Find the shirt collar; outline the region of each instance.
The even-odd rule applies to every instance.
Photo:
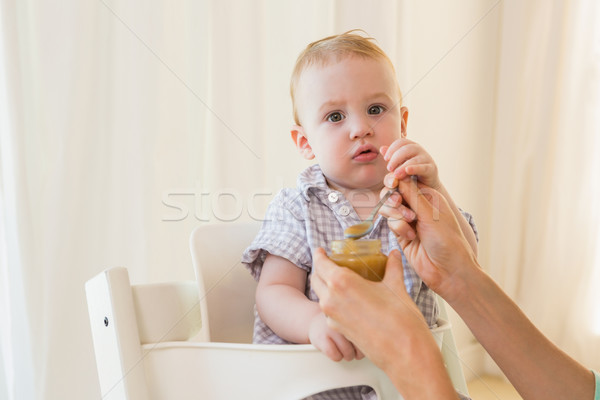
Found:
[[[322,191],[329,192],[333,190],[329,187],[321,169],[319,165],[315,164],[307,168],[298,176],[297,180],[297,184],[298,188],[306,200],[310,201],[309,195],[309,191],[313,191],[315,194]]]
[[[306,201],[310,201],[309,191],[318,198],[321,198],[326,204],[330,204],[325,201],[329,193],[335,192],[342,197],[341,193],[330,188],[322,171],[318,164],[314,164],[300,173],[297,179],[297,186]],[[378,232],[375,236],[375,233],[382,229],[381,225],[386,223],[386,219],[381,216],[376,216],[374,223],[374,229],[366,238],[377,238]],[[348,220],[347,218],[345,227],[357,223],[361,223],[361,221],[354,211]],[[348,206],[347,200],[342,201],[334,201],[337,207],[344,205]]]

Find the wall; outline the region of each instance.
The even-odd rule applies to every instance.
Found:
[[[452,2],[438,1],[433,7],[431,2],[411,2],[410,40],[408,90],[404,89],[407,104],[411,113],[409,119],[409,135],[424,146],[437,162],[442,180],[457,204],[475,217],[479,232],[479,256],[483,266],[487,265],[490,244],[487,239],[489,226],[490,181],[492,164],[492,143],[495,112],[496,74],[499,40],[498,32],[501,15],[501,8],[498,1],[470,2],[461,7]],[[467,379],[483,372],[483,351],[466,327],[455,313],[451,312],[455,335]]]

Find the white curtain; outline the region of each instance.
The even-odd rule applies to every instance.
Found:
[[[289,77],[297,54],[312,40],[353,28],[364,28],[394,57],[397,52],[401,11],[396,1],[359,2],[315,1],[127,1],[113,0],[48,2],[31,0],[3,0],[0,15],[0,398],[12,400],[37,399],[96,399],[99,395],[83,283],[107,267],[126,265],[133,283],[194,279],[188,247],[189,234],[197,224],[260,217],[271,197],[283,186],[294,186],[297,173],[307,165],[297,154],[290,141],[291,105],[289,98]]]
[[[491,273],[517,301],[537,325],[559,346],[591,368],[600,369],[600,257],[600,220],[599,216],[600,190],[600,10],[598,1],[504,1],[503,10],[493,162],[489,265]]]
[[[408,136],[422,143],[436,159],[443,181],[459,205],[474,214],[482,234],[480,253],[493,274],[555,340],[593,368],[599,358],[591,327],[594,310],[593,284],[600,280],[591,263],[598,217],[591,205],[599,199],[592,148],[597,145],[597,92],[597,49],[592,53],[591,11],[581,2],[525,2],[489,0],[434,1],[286,0],[121,1],[113,0],[48,2],[36,0],[3,0],[0,4],[0,399],[99,399],[83,283],[107,267],[126,265],[134,282],[194,279],[187,241],[195,225],[261,217],[269,200],[283,186],[294,186],[297,173],[306,166],[289,139],[290,114],[289,77],[296,56],[309,41],[358,27],[375,37],[394,62],[410,111]],[[459,335],[459,342],[469,343],[469,335]]]

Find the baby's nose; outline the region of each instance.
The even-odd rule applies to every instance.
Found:
[[[373,135],[373,128],[367,118],[355,117],[351,126],[351,131],[350,133],[351,139],[361,138],[365,136]]]

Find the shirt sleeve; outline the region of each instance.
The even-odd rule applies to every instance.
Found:
[[[471,227],[475,235],[477,242],[479,242],[479,237],[477,227],[474,220],[473,216],[469,213],[459,208],[459,210]]]
[[[597,372],[592,370],[595,376],[595,395],[594,400],[600,400],[600,374]]]
[[[267,253],[285,258],[300,268],[310,272],[312,263],[312,254],[307,240],[305,218],[301,205],[303,198],[299,191],[291,189],[284,189],[278,193],[269,206],[260,230],[255,239],[242,255],[242,260],[254,278],[258,281]]]

